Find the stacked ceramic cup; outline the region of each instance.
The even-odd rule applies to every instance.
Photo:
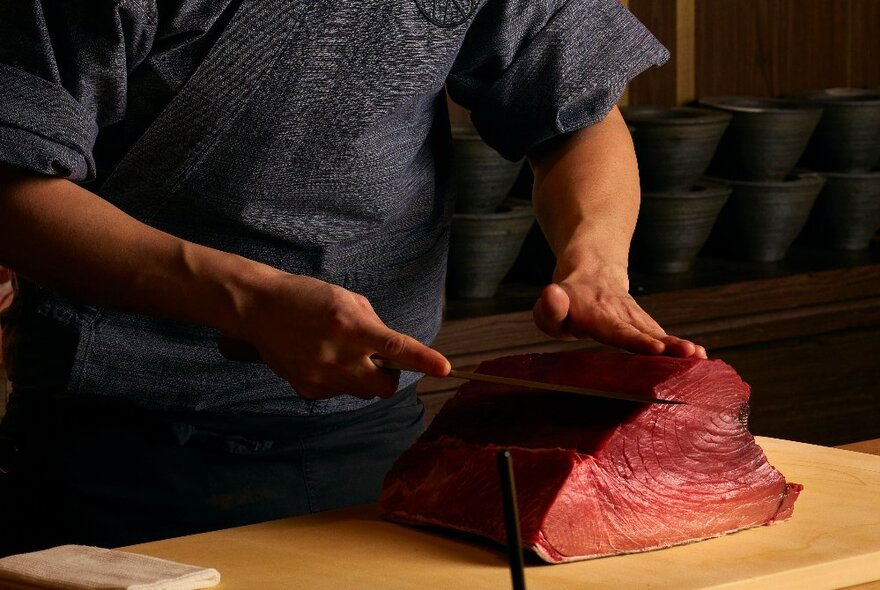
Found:
[[[730,193],[729,188],[722,184],[701,179],[731,118],[728,114],[706,109],[682,107],[668,108],[646,106],[622,108],[623,115],[632,132],[638,162],[642,194],[641,207],[632,246],[633,265],[653,272],[672,273],[688,271],[693,267],[696,257],[709,235],[719,213]]]
[[[856,250],[867,248],[880,226],[880,127],[880,89],[857,89],[840,88],[801,93],[797,97],[824,108],[824,112],[804,157],[804,163],[817,170],[826,178],[826,183],[817,201],[809,222],[810,233],[820,242],[837,249]]]
[[[730,185],[732,193],[719,218],[713,240],[724,251],[753,261],[770,262],[781,260],[803,228],[824,181],[820,174],[795,168],[822,114],[822,108],[794,100],[738,96],[704,98],[699,101],[700,105],[732,116],[730,125],[722,138],[708,173]]]
[[[455,214],[453,216],[447,280],[447,295],[456,299],[491,298],[496,294],[499,285],[512,266],[527,234],[534,222],[534,214],[528,202],[507,202],[506,198],[519,173],[522,162],[509,162],[481,140],[474,129],[468,126],[454,126],[453,131],[453,153],[457,193]]]

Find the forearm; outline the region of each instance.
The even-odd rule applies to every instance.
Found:
[[[557,259],[557,280],[575,272],[613,272],[625,275],[630,244],[639,208],[639,184],[637,164],[629,132],[616,107],[603,121],[579,131],[538,153],[530,154],[529,159],[535,175],[533,198],[537,218]]]
[[[235,336],[240,294],[273,270],[250,260],[187,242],[143,224],[87,190],[67,180],[29,176],[5,167],[0,169],[0,262],[39,283],[86,303],[208,325]]]
[[[538,220],[557,258],[553,284],[545,288],[534,309],[536,324],[551,336],[562,338],[592,337],[601,342],[642,353],[706,357],[706,350],[688,341],[667,334],[637,303],[629,294],[628,253],[638,214],[640,194],[637,164],[630,134],[616,107],[603,121],[564,138],[555,144],[529,157],[535,176],[533,199]]]

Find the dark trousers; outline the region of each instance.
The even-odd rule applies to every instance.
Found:
[[[389,467],[424,429],[424,409],[412,386],[391,398],[356,411],[323,416],[295,417],[256,415],[151,412],[92,400],[55,400],[32,392],[16,414],[21,422],[14,465],[8,474],[0,474],[0,556],[67,543],[115,547],[375,501]]]

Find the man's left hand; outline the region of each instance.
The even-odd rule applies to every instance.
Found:
[[[642,354],[662,354],[679,357],[708,358],[704,347],[674,336],[668,335],[656,321],[642,309],[628,292],[626,270],[615,271],[610,270],[598,273],[571,274],[545,287],[533,309],[535,323],[543,331],[554,338],[569,339],[592,338],[602,343]]]

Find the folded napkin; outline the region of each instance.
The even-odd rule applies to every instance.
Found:
[[[41,588],[57,590],[192,590],[212,587],[220,583],[220,574],[214,569],[191,566],[153,557],[81,545],[65,545],[41,551],[10,556],[0,560],[0,588]]]

